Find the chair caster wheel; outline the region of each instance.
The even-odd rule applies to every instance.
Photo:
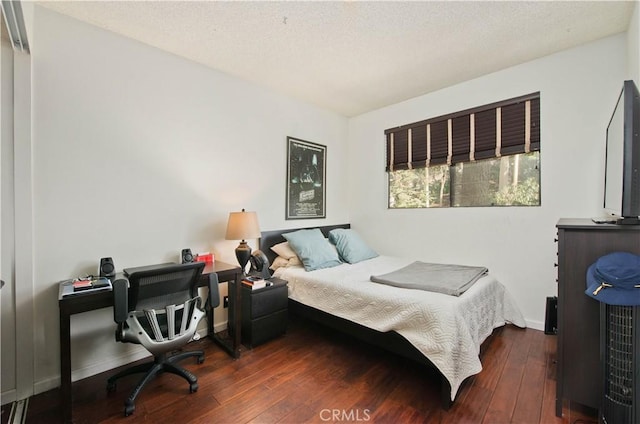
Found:
[[[192,393],[197,392],[199,387],[197,382],[195,383],[190,384],[190,393]]]
[[[124,414],[126,416],[130,416],[135,410],[135,406],[133,405],[125,405],[125,409]]]
[[[197,363],[200,364],[204,363],[205,359],[204,356],[200,356],[198,357],[197,358]]]
[[[109,392],[110,393],[115,391],[116,389],[116,384],[117,383],[108,381],[107,384],[107,392]]]

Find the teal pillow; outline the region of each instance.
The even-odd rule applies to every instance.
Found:
[[[300,230],[290,233],[283,234],[283,236],[300,259],[303,264],[306,271],[313,271],[313,270],[333,267],[342,264],[337,252],[325,238],[319,229],[312,229],[310,230]]]
[[[366,244],[354,230],[348,229],[335,229],[329,232],[329,241],[335,245],[341,259],[348,263],[353,264],[368,259],[373,258],[378,256],[378,254]]]

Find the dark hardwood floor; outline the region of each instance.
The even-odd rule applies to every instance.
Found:
[[[245,349],[240,359],[233,360],[208,339],[192,343],[189,348],[206,350],[206,361],[201,366],[188,359],[183,364],[199,377],[199,391],[190,395],[186,381],[170,374],[164,374],[150,383],[139,396],[134,415],[124,418],[123,401],[138,380],[138,375],[122,379],[114,393],[106,393],[106,379],[114,370],[73,383],[74,423],[242,423],[365,422],[392,423],[525,423],[538,424],[569,423],[573,424],[598,423],[592,411],[581,411],[577,405],[565,409],[563,419],[554,416],[556,337],[531,329],[522,330],[512,326],[497,330],[482,351],[483,371],[465,382],[453,407],[448,411],[441,410],[439,380],[434,373],[414,363],[363,344],[306,321],[291,322],[287,334],[251,350]],[[29,401],[27,423],[60,423],[59,389],[33,396]],[[6,423],[8,413],[4,405],[1,423]]]

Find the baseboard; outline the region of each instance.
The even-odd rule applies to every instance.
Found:
[[[143,348],[140,347],[125,355],[117,357],[113,357],[98,363],[72,371],[72,382],[76,381],[116,368],[142,359],[151,357],[151,354]]]
[[[532,320],[525,320],[527,327],[533,329],[537,330],[544,331],[544,322],[540,321]]]
[[[73,382],[128,364],[151,356],[144,348],[140,347],[124,355],[107,358],[103,361],[81,368],[72,371],[71,378]],[[60,387],[61,383],[60,376],[39,381],[34,384],[34,393],[38,394]]]
[[[108,358],[107,360],[78,369],[72,371],[72,382],[84,379],[103,372],[108,371],[151,356],[149,352],[140,346],[137,346],[130,353],[116,357]],[[60,387],[61,383],[60,376],[40,381],[34,383],[34,394],[42,393]],[[7,396],[5,400],[5,392],[2,393],[2,400],[3,404],[15,401],[15,390],[6,392]],[[202,338],[208,336],[206,327],[198,330],[197,334]],[[226,323],[220,325],[221,329],[219,330],[215,327],[215,331],[220,331],[226,329]]]
[[[216,325],[214,325],[214,330],[216,333],[218,332],[227,330],[227,324],[229,324],[225,321],[226,322]]]
[[[60,376],[52,378],[38,381],[34,383],[34,395],[46,392],[60,387],[61,383],[60,380]]]
[[[15,388],[0,393],[1,403],[3,405],[16,401],[16,397],[17,397]]]

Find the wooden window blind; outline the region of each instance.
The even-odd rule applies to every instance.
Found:
[[[540,99],[539,92],[409,124],[385,130],[387,149],[386,171],[427,167],[431,165],[453,164],[535,151],[540,151]]]

